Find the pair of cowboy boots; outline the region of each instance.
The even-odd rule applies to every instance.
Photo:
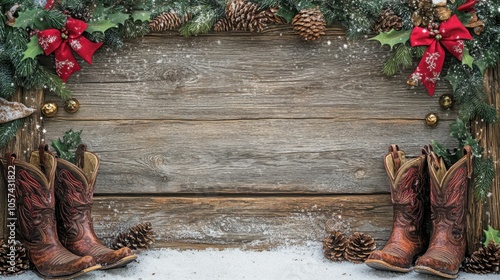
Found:
[[[96,155],[85,150],[85,145],[78,147],[76,158],[77,166],[65,160],[56,158],[48,151],[48,146],[42,146],[31,154],[29,162],[19,160],[12,154],[7,154],[5,158],[0,159],[0,166],[3,170],[5,179],[11,184],[15,180],[15,190],[12,189],[16,199],[17,222],[17,236],[27,250],[29,258],[36,268],[35,272],[44,279],[70,279],[97,269],[109,269],[123,266],[137,258],[128,247],[117,250],[112,250],[104,246],[94,233],[91,212],[92,199],[96,176],[99,165],[99,160]]]
[[[430,146],[423,148],[421,156],[410,159],[395,145],[390,145],[389,151],[384,160],[384,165],[389,178],[393,208],[393,227],[391,235],[383,249],[372,252],[365,263],[372,268],[398,272],[409,272],[414,261],[416,260],[413,270],[417,272],[434,275],[446,278],[456,278],[466,251],[466,225],[465,221],[468,181],[472,174],[472,154],[469,146],[464,148],[464,156],[448,169],[443,159],[437,157]]]

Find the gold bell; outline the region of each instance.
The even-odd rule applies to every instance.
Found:
[[[439,120],[437,114],[433,113],[430,113],[426,115],[425,120],[426,125],[430,127],[434,127],[438,124]]]
[[[58,105],[54,102],[46,102],[42,105],[41,109],[41,112],[44,116],[49,117],[53,117],[57,114],[58,110]]]
[[[452,108],[454,104],[454,100],[452,95],[450,94],[442,94],[439,99],[439,103],[440,107],[444,109],[448,109]]]
[[[79,109],[79,101],[75,98],[69,98],[71,99],[67,99],[64,104],[64,108],[67,113],[76,113]]]

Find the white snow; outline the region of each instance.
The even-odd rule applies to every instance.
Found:
[[[137,280],[160,279],[173,279],[177,280],[194,279],[209,280],[222,279],[235,280],[243,279],[276,280],[280,279],[287,280],[297,280],[301,279],[312,280],[373,279],[395,279],[404,280],[409,279],[432,280],[444,279],[438,277],[411,272],[406,274],[381,271],[375,270],[363,264],[355,264],[347,262],[337,263],[323,258],[321,244],[313,243],[308,246],[296,247],[289,247],[260,252],[254,251],[243,251],[239,249],[213,250],[183,250],[167,249],[143,251],[139,253],[138,262],[131,263],[125,268],[116,269],[107,271],[94,271],[84,276],[77,278],[82,280],[99,279],[132,279]],[[499,274],[479,275],[460,272],[458,279],[466,280],[499,280]],[[38,279],[32,271],[18,276],[8,278],[9,280],[28,279]]]

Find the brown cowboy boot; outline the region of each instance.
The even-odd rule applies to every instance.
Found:
[[[424,216],[427,211],[425,208],[428,198],[426,188],[426,152],[417,158],[407,159],[404,152],[399,150],[398,146],[392,144],[389,148],[389,153],[385,156],[384,165],[390,181],[391,197],[393,208],[393,227],[391,235],[388,241],[383,249],[372,252],[365,262],[368,266],[378,269],[399,272],[409,272],[415,256],[425,251],[428,240],[428,236],[424,226]]]
[[[124,266],[137,258],[130,249],[126,247],[116,250],[112,250],[103,245],[94,232],[91,214],[91,209],[96,178],[99,166],[99,159],[94,153],[86,152],[86,145],[80,145],[76,153],[76,165],[62,159],[57,159],[56,190],[56,214],[58,222],[58,231],[60,240],[65,247],[72,252],[78,255],[92,255],[96,260],[96,262],[102,265],[102,269],[109,269]]]
[[[15,155],[7,154],[5,159],[0,160],[6,178],[12,178],[15,172],[15,189],[11,191],[15,194],[17,209],[17,236],[27,250],[29,259],[34,265],[39,276],[48,279],[70,279],[100,268],[91,256],[81,257],[73,254],[63,247],[59,241],[57,233],[54,209],[54,178],[56,167],[56,160],[52,155],[46,152],[46,147],[41,146],[39,151],[35,151],[31,154],[30,163],[15,159]]]
[[[430,187],[431,209],[432,232],[429,246],[425,254],[418,259],[414,268],[415,272],[430,274],[448,278],[456,278],[461,264],[464,258],[466,250],[466,213],[468,179],[472,174],[472,154],[470,146],[464,147],[464,156],[454,164],[447,170],[443,159],[436,156],[434,152],[431,152],[428,157],[428,161],[430,181]]]

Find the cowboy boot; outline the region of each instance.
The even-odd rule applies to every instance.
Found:
[[[421,156],[411,159],[407,159],[404,152],[399,150],[398,146],[392,144],[389,148],[389,153],[385,156],[384,165],[390,181],[391,198],[393,206],[393,227],[391,235],[388,241],[382,250],[377,250],[371,253],[365,262],[368,266],[378,269],[399,272],[409,272],[413,261],[416,255],[424,252],[426,248],[428,237],[424,224],[424,214],[427,212],[425,208],[428,197],[426,190],[426,156],[424,150]]]
[[[17,236],[27,251],[28,257],[35,267],[35,271],[40,277],[48,279],[70,279],[100,268],[91,256],[85,256],[81,257],[73,254],[63,247],[58,240],[54,209],[54,178],[56,167],[56,160],[52,155],[46,152],[46,147],[41,146],[39,150],[32,153],[30,159],[30,163],[15,159],[15,155],[7,154],[5,159],[0,160],[6,178],[15,178],[15,189],[11,190],[15,195],[17,210]]]
[[[75,158],[77,165],[71,163],[63,159],[57,159],[56,190],[56,214],[59,226],[58,229],[59,237],[63,245],[70,251],[78,255],[92,255],[96,260],[96,262],[102,265],[102,269],[109,269],[124,266],[137,258],[130,249],[126,247],[116,250],[112,250],[103,245],[95,234],[91,214],[91,209],[96,178],[100,163],[98,158],[94,153],[86,152],[86,145],[80,145],[77,150]]]
[[[418,258],[414,268],[415,272],[430,274],[448,278],[456,278],[461,264],[464,258],[466,250],[466,213],[468,178],[471,178],[472,172],[472,154],[470,146],[464,147],[464,156],[460,159],[447,170],[443,159],[437,157],[432,151],[428,157],[430,184],[431,212],[432,232],[429,246],[425,254]]]

